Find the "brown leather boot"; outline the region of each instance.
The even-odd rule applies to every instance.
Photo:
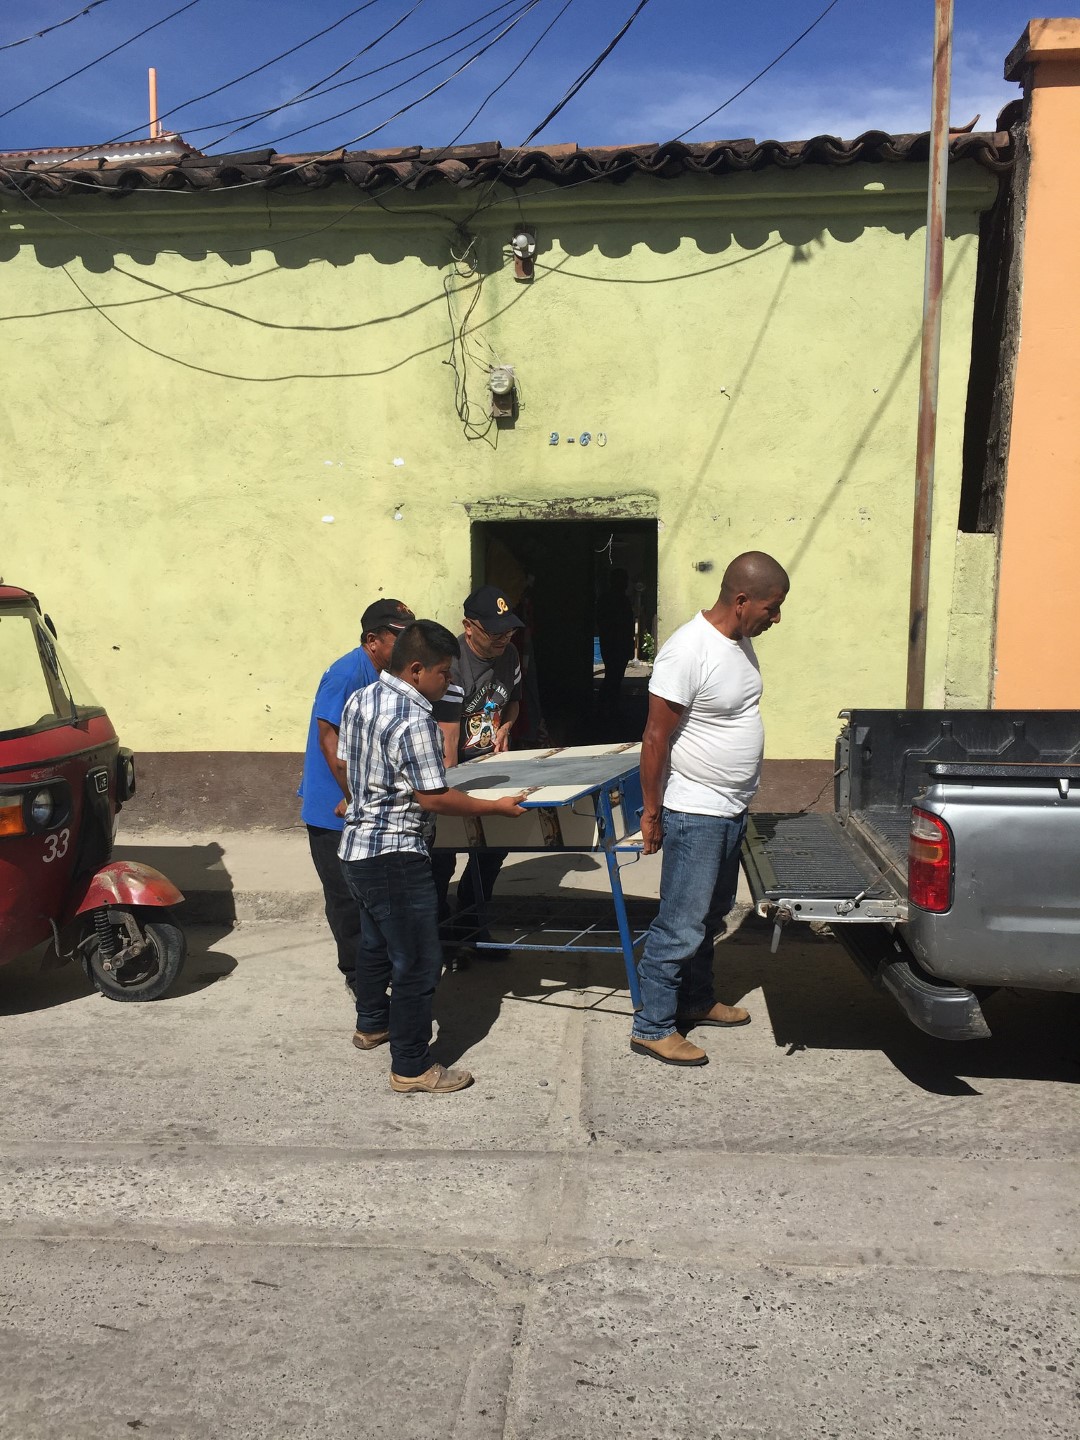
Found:
[[[389,1030],[377,1032],[363,1032],[356,1030],[353,1037],[353,1046],[364,1051],[373,1049],[389,1041]]]
[[[677,1032],[658,1040],[631,1038],[631,1050],[636,1053],[649,1056],[667,1064],[678,1066],[698,1066],[708,1063],[707,1053],[691,1043],[682,1035]]]
[[[746,1025],[751,1019],[749,1012],[743,1008],[717,1002],[707,1011],[677,1016],[677,1022],[686,1028],[697,1025],[702,1025],[728,1028]]]
[[[403,1077],[391,1072],[390,1077],[390,1086],[397,1093],[421,1093],[436,1094],[453,1093],[472,1085],[473,1077],[469,1071],[448,1069],[437,1062],[421,1075],[416,1077]]]

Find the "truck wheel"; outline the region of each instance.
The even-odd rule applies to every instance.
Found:
[[[140,923],[139,928],[149,946],[142,954],[106,971],[106,957],[102,954],[99,935],[92,933],[85,950],[84,967],[88,977],[102,995],[117,1001],[148,1001],[158,999],[170,989],[181,973],[186,957],[186,942],[183,930],[172,920],[169,911],[154,911],[163,918]],[[130,937],[121,926],[113,926],[117,949],[129,943]]]

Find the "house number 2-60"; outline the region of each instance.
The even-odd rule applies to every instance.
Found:
[[[50,863],[59,858],[63,858],[67,852],[70,835],[70,831],[66,828],[56,833],[46,837],[45,852],[43,857],[44,863]]]

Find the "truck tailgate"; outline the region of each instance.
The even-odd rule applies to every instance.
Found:
[[[773,951],[777,948],[782,927],[792,921],[827,921],[835,936],[869,978],[894,996],[913,1023],[929,1034],[952,1040],[984,1039],[989,1033],[976,997],[969,989],[942,984],[919,969],[901,939],[897,924],[906,918],[908,905],[889,875],[898,878],[902,829],[910,824],[907,815],[871,812],[861,821],[820,814],[790,815],[758,814],[749,818],[742,859],[758,915],[774,919]]]
[[[753,814],[749,819],[742,857],[755,908],[763,916],[780,909],[786,919],[821,920],[834,924],[903,919],[907,908],[896,888],[859,839],[856,827],[831,814],[802,814]]]

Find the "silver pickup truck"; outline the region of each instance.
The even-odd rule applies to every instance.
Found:
[[[1080,711],[916,711],[848,710],[835,748],[834,813],[752,814],[742,859],[758,915],[774,920],[774,951],[787,924],[824,922],[869,977],[893,995],[916,1026],[933,1035],[958,1041],[989,1036],[980,1001],[1002,986],[1057,991],[1080,991]]]

